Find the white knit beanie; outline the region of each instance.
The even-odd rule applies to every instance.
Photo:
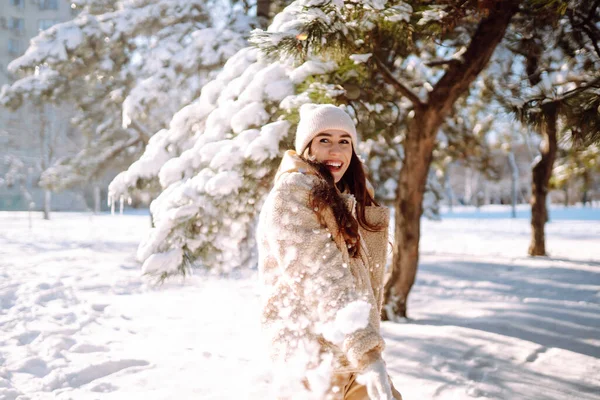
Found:
[[[295,142],[295,149],[297,154],[301,154],[315,136],[322,132],[329,130],[338,130],[346,132],[351,135],[351,140],[353,149],[357,148],[358,140],[355,126],[350,116],[343,110],[331,104],[305,104],[300,107],[300,121],[297,128]]]

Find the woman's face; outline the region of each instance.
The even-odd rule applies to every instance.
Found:
[[[339,182],[350,165],[353,150],[351,140],[351,136],[346,132],[338,130],[328,130],[318,134],[312,141],[310,145],[310,153],[315,159],[315,161],[325,164],[332,174],[334,178],[335,183]]]

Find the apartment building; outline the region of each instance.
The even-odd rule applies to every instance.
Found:
[[[66,0],[0,0],[0,86],[11,83],[14,79],[6,69],[10,62],[24,53],[28,47],[30,39],[34,37],[41,31],[47,29],[57,23],[71,20],[74,16],[70,1]]]
[[[11,111],[0,107],[0,179],[6,171],[5,159],[16,157],[24,163],[27,171],[27,190],[33,198],[36,210],[40,210],[44,202],[44,191],[36,185],[41,166],[55,160],[44,160],[49,144],[56,135],[56,130],[64,131],[71,129],[68,122],[72,112],[66,104],[61,106],[26,104],[17,111]],[[8,72],[7,68],[11,61],[24,54],[28,47],[31,39],[41,31],[61,22],[72,20],[75,16],[70,0],[0,0],[0,88],[6,84],[12,84],[18,77]],[[28,208],[28,200],[24,199],[22,188],[0,185],[0,210],[23,210]],[[59,193],[52,196],[52,209],[78,209],[73,203],[79,198],[74,193]],[[56,143],[54,151],[60,154],[67,146],[61,143]]]

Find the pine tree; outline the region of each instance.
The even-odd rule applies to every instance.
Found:
[[[162,190],[151,206],[154,227],[138,249],[138,259],[144,263],[142,271],[164,278],[170,275],[186,273],[191,265],[209,268],[216,273],[228,272],[236,268],[254,266],[256,258],[254,239],[255,221],[263,201],[271,187],[273,177],[283,151],[292,145],[290,126],[298,120],[297,109],[299,105],[309,101],[311,96],[321,96],[330,100],[328,91],[334,92],[333,88],[320,85],[307,85],[300,91],[295,90],[308,78],[330,71],[333,65],[313,61],[294,67],[280,63],[269,63],[259,58],[259,50],[245,47],[229,60],[221,73],[203,88],[200,98],[176,114],[168,130],[160,132],[152,138],[144,154],[126,173],[119,176],[112,182],[109,190],[113,196],[126,190],[129,183],[141,176],[147,177],[157,174]],[[184,150],[180,155],[172,157],[166,151],[172,145]],[[155,169],[154,161],[160,165]]]
[[[516,62],[511,57],[504,60],[503,75],[497,75],[494,87],[499,94],[498,99],[524,123],[532,127],[543,138],[540,152],[532,171],[532,215],[531,220],[532,236],[528,254],[534,256],[546,256],[545,237],[545,224],[548,219],[547,198],[554,163],[557,156],[560,137],[567,132],[578,142],[592,142],[598,138],[599,115],[593,111],[597,103],[600,86],[600,53],[596,38],[600,38],[600,28],[596,25],[600,18],[599,4],[588,2],[563,2],[558,8],[542,7],[534,19],[527,18],[515,20],[515,29],[509,32],[505,48],[521,56]]]

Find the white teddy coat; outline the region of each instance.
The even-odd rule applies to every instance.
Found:
[[[360,228],[360,257],[351,259],[331,209],[314,210],[308,205],[311,188],[320,180],[311,166],[306,163],[293,151],[287,151],[275,177],[275,183],[262,208],[257,231],[260,276],[263,287],[263,309],[262,324],[270,342],[271,356],[274,361],[286,363],[297,357],[315,356],[306,360],[307,368],[322,368],[323,360],[332,360],[332,377],[326,398],[335,398],[337,381],[343,383],[350,373],[358,372],[380,355],[385,345],[380,333],[380,318],[383,296],[383,278],[388,242],[389,208],[372,206],[365,209],[367,221],[380,227],[381,231],[371,232]],[[346,334],[333,334],[337,312],[358,300],[362,300],[370,306],[368,322],[365,327]],[[355,216],[355,198],[350,194],[340,194]],[[320,223],[316,212],[321,214],[325,227]],[[310,387],[309,379],[304,386]]]

